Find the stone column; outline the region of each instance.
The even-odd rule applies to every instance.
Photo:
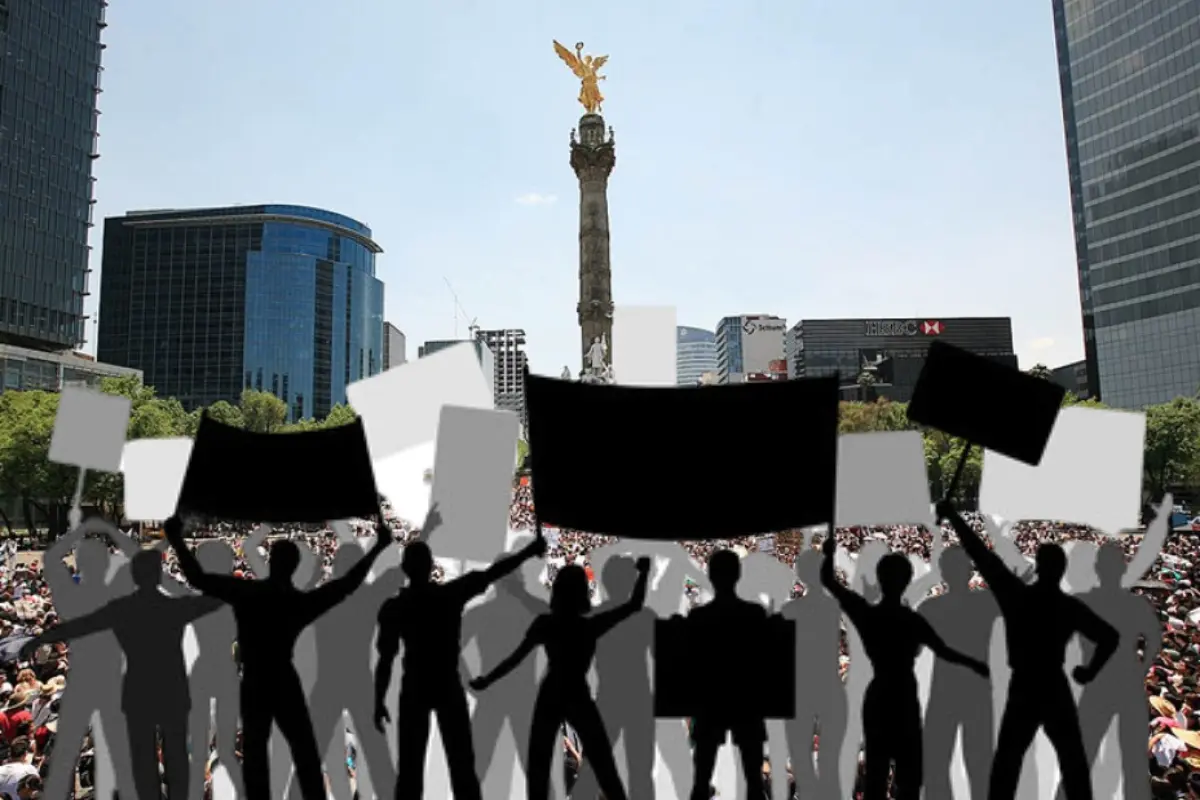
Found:
[[[610,347],[606,360],[612,364],[612,313],[609,219],[607,197],[608,178],[615,164],[614,139],[610,128],[606,139],[604,120],[599,114],[586,114],[580,119],[577,138],[575,130],[571,135],[571,165],[578,178],[580,189],[579,264],[580,298],[577,310],[581,331],[581,361],[586,370],[584,358],[595,337],[604,336]]]

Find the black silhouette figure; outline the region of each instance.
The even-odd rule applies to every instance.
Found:
[[[925,756],[925,789],[927,797],[952,797],[950,771],[956,742],[961,731],[964,760],[972,798],[986,798],[993,753],[993,688],[991,680],[951,662],[938,660],[933,665],[930,694],[925,716],[924,744]],[[974,568],[969,556],[961,547],[947,547],[935,567],[949,592],[926,600],[916,610],[950,646],[982,663],[988,663],[993,632],[1000,615],[1000,609],[990,591],[969,589]]]
[[[531,659],[517,667],[504,679],[503,690],[478,694],[472,720],[473,740],[477,745],[476,771],[486,789],[485,796],[508,794],[512,785],[512,757],[502,763],[492,780],[500,736],[505,725],[509,726],[515,744],[516,760],[524,773],[528,773],[528,741],[533,709],[537,692],[537,663]],[[520,569],[497,581],[494,596],[466,612],[463,621],[463,647],[474,641],[478,649],[482,671],[489,670],[511,652],[535,618],[549,611],[548,601],[530,591],[529,586],[536,585],[542,566],[540,562],[526,562]]]
[[[596,701],[608,738],[609,752],[614,752],[619,739],[623,740],[628,779],[628,792],[631,797],[648,800],[655,798],[654,769],[656,721],[654,714],[651,675],[656,615],[651,609],[643,607],[629,616],[627,620],[598,641],[595,653],[597,681]],[[623,607],[632,595],[638,576],[635,564],[630,558],[610,557],[604,562],[600,577],[606,600],[593,612],[598,616]],[[575,789],[576,797],[594,798],[600,785],[590,757],[593,753],[585,743],[585,754]]]
[[[824,590],[820,582],[822,556],[816,551],[806,547],[795,559],[795,574],[805,588],[806,593],[782,606],[781,616],[794,622],[796,631],[796,714],[785,726],[789,751],[797,788],[801,797],[840,800],[846,796],[841,790],[838,760],[847,725],[848,701],[839,671],[839,651],[841,628],[841,610],[836,600]],[[819,732],[816,769],[811,755],[815,719]],[[780,781],[781,765],[773,760],[773,770]]]
[[[384,703],[401,640],[404,644],[403,671],[397,721],[399,736],[396,800],[420,800],[424,792],[424,778],[431,714],[436,713],[450,776],[451,787],[456,800],[480,800],[481,793],[476,772],[468,704],[459,673],[463,613],[467,603],[530,558],[544,554],[546,542],[540,536],[520,552],[492,565],[488,570],[470,572],[441,586],[432,581],[433,557],[428,544],[420,540],[405,548],[402,563],[409,585],[385,603],[380,612],[377,645],[379,656],[375,677],[375,724],[381,731],[383,722],[391,718]]]
[[[957,513],[952,503],[944,500],[938,504],[939,517],[950,520],[962,544],[994,594],[1004,619],[1008,659],[1012,673],[989,783],[989,800],[1011,800],[1016,794],[1022,763],[1039,727],[1044,730],[1057,752],[1063,787],[1069,800],[1092,800],[1089,769],[1074,698],[1063,668],[1067,645],[1076,634],[1082,634],[1097,645],[1090,662],[1075,668],[1072,675],[1080,685],[1092,682],[1119,647],[1119,632],[1089,609],[1083,602],[1064,593],[1060,586],[1066,567],[1066,557],[1061,547],[1047,543],[1040,544],[1036,558],[1037,581],[1028,585],[1018,578]]]
[[[244,792],[239,761],[236,755],[236,740],[239,710],[238,699],[239,678],[233,651],[237,630],[232,608],[222,603],[216,610],[195,620],[192,625],[199,651],[190,674],[191,718],[189,726],[191,749],[195,756],[192,761],[188,798],[202,798],[205,776],[205,758],[209,752],[210,733],[215,738],[217,754],[238,796],[243,796]],[[197,558],[205,572],[219,575],[231,575],[235,562],[233,550],[224,541],[216,540],[203,543],[197,548]],[[213,709],[215,703],[215,734]]]
[[[79,642],[71,649],[72,677],[60,701],[60,712],[55,750],[59,757],[51,758],[45,793],[52,800],[60,800],[68,796],[73,786],[76,761],[94,713],[99,714],[103,735],[93,730],[93,740],[107,752],[114,770],[117,788],[133,791],[134,784],[128,746],[128,736],[120,706],[121,688],[123,684],[121,649],[113,633],[102,633]],[[92,516],[53,543],[43,557],[44,571],[56,608],[64,621],[89,615],[123,593],[115,583],[106,582],[111,558],[103,542],[83,538],[89,534],[104,534],[128,557],[141,550],[137,544],[106,521]],[[79,575],[78,584],[62,561],[73,548]]]
[[[1096,572],[1100,583],[1097,588],[1078,596],[1092,611],[1117,629],[1121,643],[1113,658],[1084,689],[1079,702],[1079,715],[1084,748],[1089,764],[1094,764],[1102,742],[1113,720],[1117,718],[1123,778],[1123,797],[1129,800],[1149,800],[1151,794],[1146,760],[1138,756],[1146,738],[1145,676],[1161,647],[1162,629],[1155,611],[1146,599],[1124,589],[1121,584],[1127,568],[1121,545],[1109,542],[1101,546],[1097,551]],[[1083,642],[1085,659],[1096,648],[1089,642]],[[1145,641],[1143,652],[1139,655],[1139,640]]]
[[[873,669],[869,659],[865,657],[862,639],[855,625],[851,622],[844,626],[850,658],[845,685],[847,704],[846,728],[839,753],[839,780],[842,787],[853,786],[860,771],[863,739],[863,705],[865,694],[873,676]],[[876,581],[876,569],[879,562],[890,551],[886,544],[876,539],[864,543],[853,560],[844,549],[839,549],[835,559],[835,566],[843,570],[851,587],[870,603],[878,602],[881,592]]]
[[[858,631],[873,669],[873,678],[865,693],[862,712],[865,747],[865,800],[887,800],[889,768],[895,763],[895,797],[899,800],[918,800],[923,782],[922,725],[919,693],[914,667],[921,648],[927,647],[943,660],[968,667],[984,677],[989,674],[987,664],[949,647],[923,617],[902,602],[912,578],[912,565],[904,556],[889,554],[880,559],[877,568],[877,578],[881,593],[879,604],[870,605],[863,597],[841,585],[834,571],[836,540],[832,535],[823,544],[822,584],[837,600]]]
[[[46,632],[25,645],[23,651],[30,654],[40,644],[78,639],[103,631],[113,631],[127,658],[121,705],[126,717],[137,797],[153,799],[160,796],[157,737],[161,735],[168,793],[172,797],[187,797],[189,777],[188,742],[188,719],[191,708],[187,672],[181,645],[187,624],[218,609],[222,601],[209,597],[170,598],[161,588],[162,578],[161,553],[151,549],[135,555],[129,568],[137,588],[134,593],[113,600],[93,613],[68,621]],[[198,760],[207,757],[207,748],[197,753]]]
[[[761,776],[766,738],[766,726],[763,718],[751,711],[748,716],[734,715],[726,709],[704,708],[695,714],[692,727],[694,775],[690,800],[709,800],[718,751],[730,735],[739,752],[747,797],[754,798],[761,796],[763,785]],[[689,624],[704,632],[707,640],[728,648],[731,643],[744,640],[766,627],[767,613],[762,604],[741,599],[736,592],[741,573],[740,559],[732,550],[720,550],[709,559],[708,573],[714,596],[710,602],[691,611],[688,617]],[[746,672],[736,666],[755,656],[752,652],[710,654],[719,664],[718,673]]]
[[[300,561],[299,549],[289,540],[279,540],[272,545],[269,579],[251,581],[207,573],[183,541],[183,524],[177,516],[163,526],[188,583],[205,594],[222,600],[232,605],[238,628],[238,644],[242,663],[241,706],[243,725],[243,777],[247,800],[269,800],[271,793],[268,748],[272,723],[277,724],[288,740],[304,800],[327,800],[321,766],[304,689],[292,661],[297,639],[307,626],[353,593],[362,584],[376,558],[392,543],[391,530],[380,521],[376,543],[369,553],[344,576],[307,593],[297,590],[291,581]]]
[[[491,672],[472,681],[472,688],[482,692],[513,670],[539,646],[544,648],[549,663],[535,703],[528,750],[527,796],[529,800],[547,800],[553,751],[558,744],[560,726],[565,722],[575,730],[583,745],[583,758],[589,761],[606,800],[624,800],[628,797],[619,777],[603,721],[592,697],[587,678],[600,639],[617,625],[643,609],[651,560],[644,557],[637,561],[637,575],[631,596],[625,603],[593,614],[587,575],[581,566],[569,565],[560,570],[553,586],[550,613],[538,617],[530,627],[519,647]]]
[[[345,717],[348,713],[360,750],[356,763],[361,796],[370,798],[369,787],[379,787],[380,796],[396,784],[386,737],[373,724],[373,693],[370,669],[371,647],[377,616],[385,600],[393,595],[402,583],[403,575],[398,563],[384,570],[379,562],[372,582],[361,586],[346,600],[318,619],[314,626],[317,650],[320,654],[318,675],[310,696],[310,706],[318,747],[326,754],[325,765],[333,796],[339,800],[350,800],[350,786],[345,763]],[[334,557],[333,576],[335,580],[348,574],[364,557],[364,548],[354,540],[340,546]],[[369,777],[369,786],[364,786],[364,777]]]

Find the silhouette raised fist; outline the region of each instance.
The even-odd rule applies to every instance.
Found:
[[[831,557],[836,554],[837,546],[836,536],[832,532],[828,535],[827,535],[822,543],[822,553],[827,557]]]
[[[421,530],[422,538],[426,538],[430,533],[441,525],[443,520],[436,502],[430,507]]]
[[[652,564],[651,558],[647,556],[643,556],[637,559],[636,566],[639,572],[644,574],[649,572]]]
[[[1085,685],[1093,681],[1096,676],[1095,673],[1084,665],[1081,665],[1074,668],[1072,675],[1076,682],[1081,685]]]

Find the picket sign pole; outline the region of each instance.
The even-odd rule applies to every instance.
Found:
[[[86,468],[80,467],[70,513],[70,521],[73,528],[82,522],[82,510],[81,506],[87,471]]]

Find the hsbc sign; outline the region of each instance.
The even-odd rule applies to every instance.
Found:
[[[934,336],[942,334],[946,328],[940,321],[932,320],[919,321],[915,320],[882,320],[882,321],[865,321],[864,335],[870,337],[911,337],[919,335]]]

